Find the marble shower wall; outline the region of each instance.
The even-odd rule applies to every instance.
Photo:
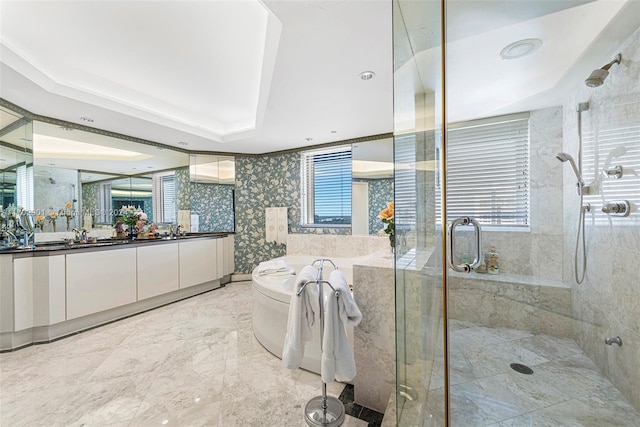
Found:
[[[640,214],[637,203],[629,217],[606,219],[600,211],[603,201],[610,201],[612,190],[626,188],[618,198],[640,200],[640,178],[631,170],[640,167],[640,29],[619,48],[610,52],[610,58],[619,52],[623,55],[621,64],[613,66],[603,86],[591,89],[581,83],[571,100],[564,106],[564,151],[575,156],[578,151],[577,118],[576,105],[588,100],[590,109],[582,113],[584,138],[583,149],[585,153],[596,151],[598,162],[585,162],[583,169],[586,183],[590,183],[597,178],[607,158],[615,148],[624,146],[627,152],[615,159],[610,166],[622,165],[629,173],[618,180],[609,180],[603,183],[602,190],[597,196],[585,197],[585,202],[590,202],[596,213],[587,214],[586,233],[588,266],[584,282],[578,285],[574,279],[573,260],[578,217],[579,199],[575,190],[575,177],[568,166],[564,166],[564,254],[566,261],[564,271],[564,281],[572,286],[573,323],[578,344],[633,405],[640,411],[640,281],[637,266],[640,255]],[[620,336],[624,343],[622,347],[604,345],[604,338]],[[614,143],[606,135],[627,133],[626,141]]]

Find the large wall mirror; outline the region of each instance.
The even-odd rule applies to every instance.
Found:
[[[235,159],[231,156],[192,154],[190,158],[189,177],[189,185],[190,225],[192,231],[206,232],[235,231],[235,222],[233,213],[235,209]]]
[[[29,210],[33,210],[33,189],[31,177],[33,173],[32,142],[32,122],[21,115],[6,108],[0,106],[0,207],[0,229],[8,226],[5,213],[10,212],[20,206]]]
[[[378,217],[380,211],[386,207],[389,202],[393,200],[394,194],[393,182],[394,176],[393,151],[393,142],[392,138],[377,140],[352,144],[352,235],[377,235],[385,226]]]
[[[233,197],[230,209],[215,215],[219,227],[191,225],[192,212],[201,210],[200,201],[205,200],[194,185],[214,185],[203,182],[190,182],[190,157],[187,153],[165,147],[142,143],[50,123],[35,121],[33,127],[33,173],[34,205],[36,212],[43,212],[46,218],[52,211],[59,214],[55,223],[47,219],[44,224],[44,232],[65,231],[75,228],[97,229],[101,228],[112,230],[118,211],[124,206],[131,206],[147,213],[148,221],[158,224],[182,224],[186,230],[199,231],[234,231]],[[233,194],[235,175],[229,178],[225,174],[223,180],[214,184],[223,185]],[[234,164],[234,158],[226,156],[223,163],[225,169]],[[196,206],[192,206],[192,201],[197,201]],[[203,213],[196,216],[207,217]]]

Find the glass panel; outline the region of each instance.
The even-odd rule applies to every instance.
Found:
[[[529,180],[515,184],[529,187],[528,228],[485,227],[478,270],[465,274],[448,270],[446,281],[449,384],[449,426],[634,426],[640,421],[639,304],[637,261],[640,254],[640,221],[636,208],[626,217],[601,212],[608,202],[629,200],[632,207],[640,201],[640,92],[640,2],[551,2],[475,1],[447,1],[447,130],[459,129],[472,121],[517,113],[528,113]],[[476,165],[484,172],[483,191],[520,169],[519,179],[525,179],[526,163],[514,163],[513,146],[497,149],[497,139],[467,127],[465,137],[476,142],[471,146],[453,145],[453,135],[447,134],[446,165],[448,188],[444,193],[448,214],[468,215],[501,214],[489,198],[481,198],[474,189],[477,179],[467,186],[467,195],[453,201],[451,184],[459,184],[472,168],[452,168],[450,163]],[[462,228],[454,234],[457,249],[451,255],[457,263],[471,263],[477,250],[473,231]],[[609,64],[607,80],[585,81],[593,71],[612,61],[621,52],[622,62]],[[622,177],[607,177],[606,171],[621,165]]]
[[[441,238],[442,227],[436,222],[435,188],[438,177],[438,154],[441,150],[441,104],[443,83],[441,73],[441,2],[393,1],[394,60],[394,152],[395,172],[394,181],[396,261],[396,337],[397,387],[396,400],[398,426],[439,426],[445,423],[445,390],[444,349]]]

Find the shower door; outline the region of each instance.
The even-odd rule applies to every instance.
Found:
[[[626,1],[564,2],[463,1],[395,1],[393,6],[394,49],[396,281],[396,418],[399,426],[638,426],[640,403],[640,341],[637,260],[640,255],[640,173],[640,2]],[[581,259],[582,244],[576,244],[578,218],[584,210],[587,268],[584,283],[577,284],[573,268]],[[620,52],[622,61],[608,67],[610,76],[597,89],[583,84],[593,68],[606,64]],[[632,214],[626,217],[603,212],[602,208],[628,199]],[[447,225],[466,216],[480,223],[481,240],[472,227],[458,226],[447,236]],[[594,192],[580,197],[576,192],[577,174]],[[574,27],[566,34],[567,22],[588,22],[590,33]],[[449,267],[478,264],[469,274]],[[576,174],[570,166],[565,152],[576,158]],[[626,170],[617,180],[609,171]]]
[[[442,263],[442,227],[436,209],[440,202],[436,188],[440,182],[439,164],[442,151],[443,96],[441,3],[436,1],[421,2],[400,0],[393,2],[394,70],[394,128],[396,259],[396,359],[397,382],[396,403],[398,426],[443,426],[445,415],[445,389],[446,369]]]

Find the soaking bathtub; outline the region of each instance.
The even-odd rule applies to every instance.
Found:
[[[320,257],[293,255],[289,255],[276,260],[284,260],[287,265],[293,268],[295,275],[260,275],[256,274],[257,267],[252,273],[253,313],[252,317],[253,333],[262,346],[281,359],[287,326],[289,307],[293,293],[296,277],[302,268]],[[316,373],[320,373],[321,358],[319,325],[317,321],[313,328],[313,339],[306,344],[301,368]],[[330,258],[344,275],[348,283],[353,283],[352,276],[353,259]],[[323,278],[327,280],[334,267],[329,263],[325,261]],[[347,333],[353,349],[353,327],[347,327]],[[325,296],[330,289],[325,284],[324,290]]]

